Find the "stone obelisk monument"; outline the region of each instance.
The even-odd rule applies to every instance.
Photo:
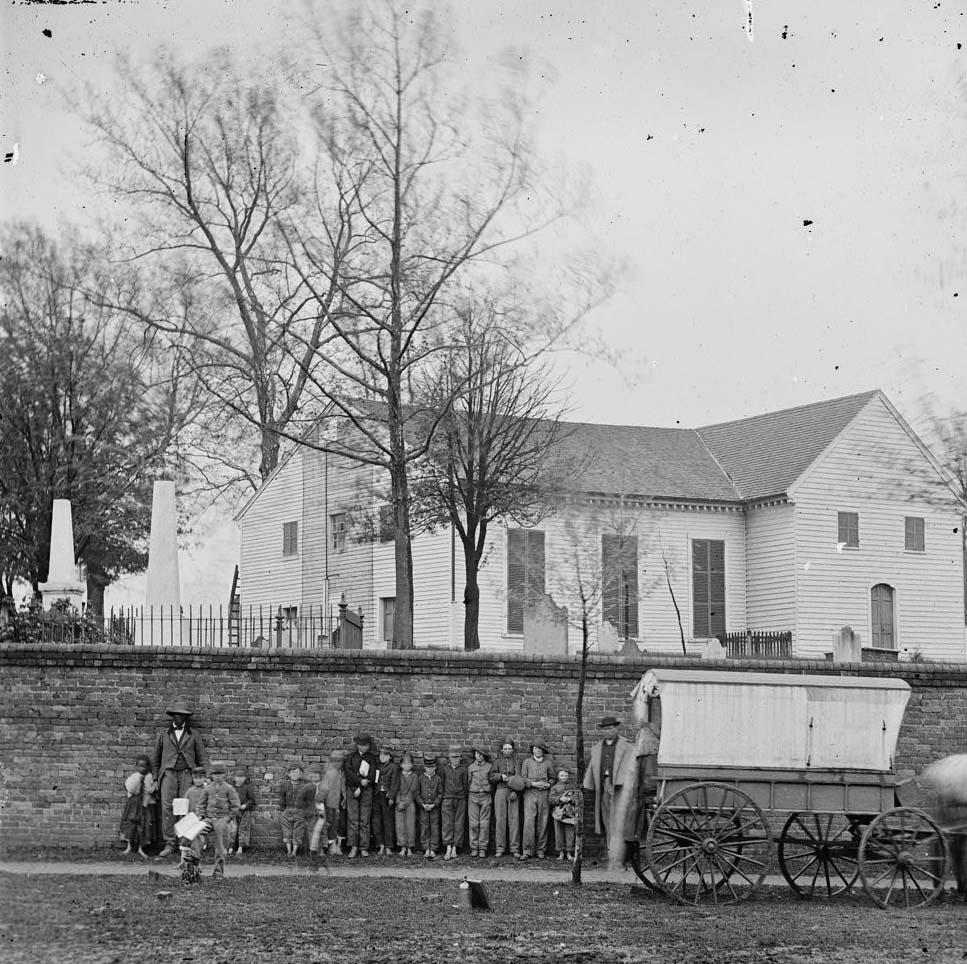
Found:
[[[178,645],[189,642],[186,625],[181,618],[181,604],[178,556],[175,485],[173,481],[163,480],[154,482],[148,564],[146,577],[145,604],[137,641],[147,645]]]
[[[55,601],[63,599],[68,601],[72,607],[81,611],[84,592],[84,583],[79,578],[75,558],[72,525],[72,511],[71,502],[66,499],[53,499],[51,535],[48,575],[48,581],[39,586],[43,599],[43,606],[46,611]]]

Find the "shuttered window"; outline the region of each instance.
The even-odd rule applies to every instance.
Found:
[[[539,530],[507,529],[507,633],[523,634],[524,624],[524,611],[526,604],[545,593],[545,555],[544,532]]]
[[[283,556],[287,556],[296,555],[298,551],[298,522],[288,522],[283,524]]]
[[[341,552],[345,550],[346,546],[346,535],[348,523],[348,518],[346,513],[336,513],[329,516],[330,530],[330,548],[336,552]]]
[[[925,551],[924,524],[924,519],[921,517],[905,517],[905,550],[910,551],[921,552]]]
[[[858,520],[858,513],[852,512],[838,512],[838,543],[843,546],[851,548],[859,548]]]
[[[623,536],[615,534],[602,534],[602,598],[603,618],[614,626],[620,638],[638,638],[638,541],[636,536]]]
[[[724,540],[692,540],[693,631],[693,636],[697,638],[708,638],[722,635],[726,632],[725,615],[725,567]]]

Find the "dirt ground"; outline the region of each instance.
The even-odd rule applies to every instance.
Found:
[[[494,881],[487,884],[493,912],[461,910],[454,880],[313,877],[208,879],[189,889],[173,878],[151,877],[146,869],[144,876],[122,877],[0,875],[0,961],[11,964],[90,962],[100,964],[211,962],[322,964],[328,962],[501,964],[505,962],[655,962],[799,964],[803,962],[961,962],[967,960],[967,905],[951,900],[917,911],[882,911],[860,896],[826,902],[800,902],[787,891],[767,890],[745,904],[709,910],[684,908],[627,885],[564,885]]]

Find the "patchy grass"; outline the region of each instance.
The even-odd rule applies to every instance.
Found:
[[[861,897],[805,904],[784,891],[767,892],[742,905],[705,911],[685,908],[619,885],[564,885],[491,882],[487,885],[494,912],[460,911],[455,882],[411,879],[299,877],[206,879],[191,889],[170,878],[151,878],[146,870],[143,877],[0,876],[0,960],[14,964],[73,961],[115,964],[162,962],[320,963],[327,962],[498,964],[502,962],[704,962],[708,964],[743,961],[795,964],[840,961],[909,964],[910,960],[967,961],[964,904],[949,902],[915,912],[879,911]]]

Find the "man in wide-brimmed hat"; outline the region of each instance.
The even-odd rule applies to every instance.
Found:
[[[620,784],[618,774],[622,773],[628,755],[633,753],[635,745],[619,734],[620,719],[609,715],[601,720],[598,726],[604,737],[592,746],[590,762],[584,776],[583,786],[587,790],[593,790],[595,795],[594,810],[596,832],[605,836],[610,852],[612,799],[615,790]]]
[[[175,699],[166,711],[171,720],[170,724],[158,733],[152,756],[152,768],[159,783],[162,808],[162,829],[165,845],[159,857],[166,857],[178,852],[178,843],[174,828],[173,800],[177,797],[184,797],[192,783],[192,768],[205,766],[205,748],[200,736],[192,730],[189,722],[194,713],[183,699]]]

